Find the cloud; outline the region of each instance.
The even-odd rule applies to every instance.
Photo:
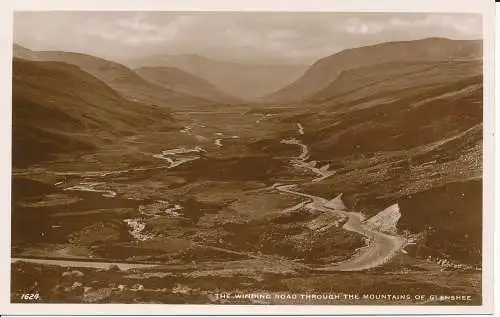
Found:
[[[119,15],[113,18],[105,20],[100,17],[93,18],[86,20],[78,30],[81,37],[85,35],[102,38],[102,39],[115,41],[128,47],[154,44],[171,41],[175,39],[179,34],[183,24],[188,21],[185,17],[179,16],[169,21],[162,21],[162,23],[156,23],[148,20],[148,15],[143,13],[131,14],[128,13],[123,15]]]
[[[431,15],[427,15],[423,18],[418,20],[406,20],[401,18],[401,17],[390,19],[388,23],[390,28],[400,27],[413,28],[437,28],[454,30],[465,35],[476,35],[479,37],[481,33],[481,25],[482,21],[479,16],[448,15],[438,14],[433,14]]]
[[[159,26],[150,23],[145,20],[145,16],[141,15],[137,15],[130,18],[123,19],[118,21],[116,25],[116,26],[125,30],[137,31],[142,32],[148,32],[157,31],[159,28]]]
[[[481,16],[466,14],[369,13],[270,13],[216,12],[183,13],[167,12],[125,12],[16,12],[14,19],[14,33],[16,42],[34,49],[57,49],[84,52],[113,59],[119,59],[150,54],[198,54],[216,58],[240,61],[303,63],[311,63],[320,58],[344,49],[386,41],[418,39],[428,37],[446,37],[458,39],[481,38]]]
[[[350,34],[364,34],[362,35],[378,33],[382,31],[383,27],[378,23],[367,23],[363,21],[359,18],[353,18],[355,19],[350,19],[344,28],[344,31]]]

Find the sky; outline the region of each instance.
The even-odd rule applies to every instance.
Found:
[[[480,15],[466,14],[390,13],[280,13],[166,12],[89,12],[83,11],[63,12],[23,12],[19,11],[14,13],[14,42],[34,50],[60,50],[86,53],[118,61],[158,54],[197,54],[216,59],[250,63],[311,64],[318,59],[346,49],[388,41],[412,40],[430,37],[444,37],[454,39],[482,39]]]

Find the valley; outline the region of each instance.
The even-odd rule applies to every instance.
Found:
[[[314,301],[225,297],[219,294],[376,294],[380,293],[466,295],[473,299],[460,305],[481,304],[482,90],[482,62],[477,59],[476,42],[458,43],[433,39],[357,49],[356,55],[391,52],[393,57],[416,48],[449,47],[445,49],[388,60],[351,58],[349,66],[342,63],[351,50],[324,58],[320,63],[336,69],[337,77],[325,79],[316,64],[294,83],[258,101],[244,101],[203,79],[176,69],[148,67],[134,69],[68,53],[19,51],[13,62],[12,267],[11,302],[23,302],[20,293],[36,292],[44,303],[367,304],[367,301],[342,301],[325,299]],[[457,302],[408,300],[407,304],[443,305]],[[388,300],[380,298],[368,304],[391,304]]]

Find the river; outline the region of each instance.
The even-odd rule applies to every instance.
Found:
[[[296,184],[275,184],[267,189],[307,198],[309,200],[308,207],[324,213],[337,213],[339,217],[348,219],[343,225],[344,229],[361,234],[367,239],[368,243],[365,247],[358,249],[354,255],[345,261],[329,265],[315,270],[326,271],[357,271],[369,269],[382,265],[392,258],[395,254],[404,247],[406,240],[402,237],[383,233],[364,225],[364,218],[362,214],[346,211],[340,196],[332,200],[298,191]],[[106,268],[113,264],[123,269],[138,268],[148,268],[158,266],[154,264],[139,264],[120,262],[105,262],[68,259],[12,258],[12,262],[24,261],[42,264],[77,267]],[[335,172],[327,170],[329,166],[317,167],[317,162],[308,162],[310,155],[309,147],[296,138],[281,141],[282,143],[296,145],[301,149],[300,154],[290,160],[295,167],[307,169],[318,176],[311,181],[319,181],[331,176]],[[205,151],[199,147],[192,149],[179,148],[164,151],[154,156],[163,159],[170,163],[169,169],[189,161],[199,158],[199,153]],[[84,186],[75,186],[66,190],[79,190],[100,192],[109,197],[115,197],[117,193],[106,189],[96,189],[97,185],[102,185],[102,183],[85,183]],[[126,219],[138,235],[142,234],[142,224],[134,219]],[[305,203],[301,203],[284,210],[288,212],[303,207]],[[296,123],[300,134],[304,134],[304,129],[301,123]],[[226,251],[240,254],[242,253],[223,249]],[[130,170],[118,172],[128,172]],[[105,172],[109,174],[114,172]]]

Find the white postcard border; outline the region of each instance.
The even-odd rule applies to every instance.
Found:
[[[1,248],[0,259],[0,300],[1,314],[61,314],[65,315],[102,314],[124,315],[173,314],[296,314],[334,314],[338,315],[359,314],[484,314],[491,313],[493,308],[493,221],[494,201],[493,186],[494,140],[493,136],[494,126],[493,54],[494,38],[494,2],[490,0],[460,0],[446,1],[424,0],[332,0],[328,1],[314,0],[302,1],[298,0],[278,1],[261,0],[245,1],[216,0],[176,1],[154,0],[91,0],[83,1],[47,0],[19,0],[15,1],[1,1],[0,6],[0,38],[2,44],[0,48],[0,86],[2,90],[0,124],[3,130],[0,134],[0,141],[4,149],[1,153],[1,198],[3,217],[0,233]],[[12,22],[14,10],[52,11],[50,10],[123,11],[286,11],[292,12],[307,11],[419,12],[478,13],[483,14],[484,66],[484,90],[483,223],[483,306],[408,306],[282,305],[263,306],[251,305],[176,305],[138,304],[10,304],[10,239],[11,223],[10,219],[11,163],[11,95]]]

